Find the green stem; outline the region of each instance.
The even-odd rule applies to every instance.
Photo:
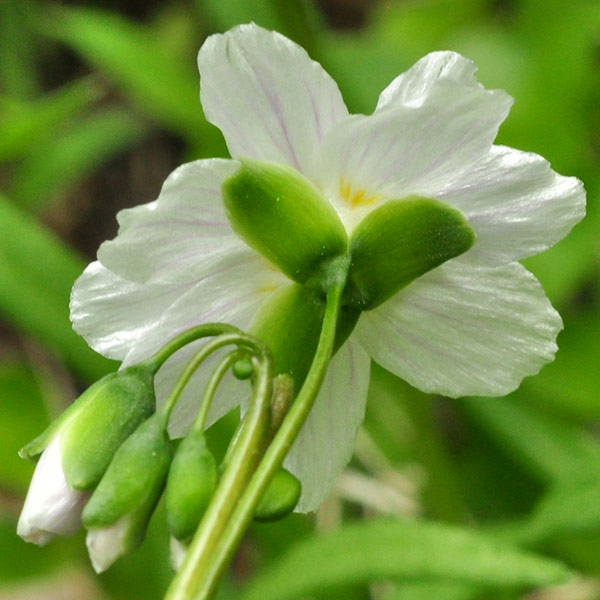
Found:
[[[171,412],[188,382],[197,369],[208,356],[217,350],[227,345],[234,344],[250,349],[251,351],[260,355],[264,355],[267,351],[262,344],[253,338],[243,333],[226,333],[215,338],[201,347],[188,363],[168,395],[161,409],[162,414],[166,422],[167,422]]]
[[[240,351],[233,351],[223,358],[211,376],[204,391],[195,420],[192,426],[192,430],[196,432],[200,432],[204,431],[206,418],[216,391],[221,381],[227,372],[231,367],[242,355]]]
[[[213,553],[238,499],[242,494],[257,463],[260,458],[263,439],[269,428],[269,415],[273,376],[272,363],[268,351],[264,350],[259,360],[255,360],[255,381],[250,407],[246,415],[228,465],[224,472],[216,491],[187,552],[186,559],[174,579],[164,600],[190,600],[195,597],[194,593],[198,586],[198,580],[207,568]]]
[[[169,357],[186,345],[201,338],[209,337],[226,334],[232,334],[245,335],[242,331],[235,327],[230,325],[219,323],[209,323],[190,328],[177,336],[168,342],[144,363],[155,372],[164,364]]]
[[[330,289],[327,295],[327,304],[317,349],[306,380],[243,494],[237,503],[229,521],[223,529],[219,542],[208,549],[200,548],[193,559],[189,553],[186,563],[189,569],[197,569],[194,584],[186,590],[189,595],[167,595],[166,600],[209,600],[212,596],[223,572],[229,563],[239,543],[253,516],[256,507],[274,475],[281,465],[303,425],[314,403],[322,383],[332,355],[343,286],[338,285]],[[194,562],[201,559],[203,563],[199,566]]]

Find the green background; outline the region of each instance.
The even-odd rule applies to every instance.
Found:
[[[252,527],[220,592],[220,598],[291,598],[401,600],[451,600],[472,599],[585,600],[600,598],[600,332],[599,289],[600,2],[560,0],[438,0],[371,2],[356,0],[207,0],[164,2],[69,2],[2,0],[0,10],[0,599],[161,599],[171,577],[164,512],[159,508],[144,546],[99,577],[92,574],[81,535],[40,549],[19,540],[14,530],[33,467],[15,454],[92,381],[116,366],[94,354],[72,330],[67,316],[70,287],[103,240],[115,236],[117,210],[154,199],[166,175],[179,164],[194,158],[227,155],[219,131],[204,121],[199,101],[195,56],[206,35],[249,21],[278,30],[302,44],[337,79],[351,112],[371,112],[383,86],[427,52],[440,49],[456,50],[473,59],[485,86],[506,89],[516,100],[497,142],[544,155],[558,172],[582,178],[588,193],[588,216],[567,239],[548,252],[527,261],[565,321],[556,361],[507,398],[451,400],[424,395],[375,366],[367,416],[349,472],[315,517],[292,516],[276,524]],[[212,436],[222,444],[225,427]]]

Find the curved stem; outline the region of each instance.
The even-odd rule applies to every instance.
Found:
[[[183,372],[181,373],[166,399],[161,409],[162,414],[166,423],[178,399],[191,377],[201,364],[211,354],[222,347],[227,345],[234,344],[244,347],[257,354],[265,356],[267,352],[265,347],[261,342],[250,336],[241,332],[222,334],[202,346],[187,364]]]
[[[202,396],[196,417],[192,426],[192,430],[196,432],[202,432],[205,427],[205,421],[213,399],[219,385],[224,376],[234,363],[239,359],[242,354],[238,351],[233,351],[224,357],[214,371],[209,380]]]
[[[168,342],[152,356],[144,362],[149,368],[155,372],[162,366],[171,355],[189,343],[205,337],[210,337],[229,333],[232,334],[245,335],[242,331],[235,327],[230,325],[219,323],[209,323],[190,328],[177,336]]]
[[[333,350],[343,286],[335,286],[327,293],[327,304],[320,336],[316,352],[306,380],[243,494],[236,506],[218,544],[203,552],[202,566],[198,568],[193,587],[188,588],[189,595],[167,595],[167,600],[207,600],[212,597],[219,579],[230,561],[253,515],[257,505],[274,475],[281,465],[303,425],[313,405],[325,375]],[[195,568],[189,555],[185,563]],[[202,556],[201,550],[196,558]]]
[[[207,569],[212,557],[214,549],[218,543],[225,527],[260,457],[263,439],[269,427],[269,415],[273,376],[272,363],[269,355],[266,351],[259,359],[253,358],[256,376],[250,407],[246,415],[228,465],[224,472],[216,491],[187,552],[186,559],[174,579],[164,600],[191,600],[195,595],[199,580]]]

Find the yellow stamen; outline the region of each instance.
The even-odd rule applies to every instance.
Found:
[[[340,198],[350,205],[353,208],[367,206],[381,199],[383,195],[379,194],[369,194],[366,189],[361,188],[354,190],[351,184],[345,181],[344,178],[340,177],[339,184],[339,194]]]

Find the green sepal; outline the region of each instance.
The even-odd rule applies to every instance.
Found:
[[[138,426],[154,412],[156,403],[153,382],[153,371],[142,366],[133,366],[105,377],[83,394],[91,395],[85,408],[69,425],[61,435],[62,462],[67,482],[75,489],[86,490],[96,486],[106,471],[118,448]]]
[[[43,433],[21,449],[18,454],[23,458],[32,459],[41,453],[59,432],[61,437],[62,464],[66,479],[71,487],[82,490],[90,489],[96,485],[104,473],[118,447],[139,424],[155,411],[155,399],[153,385],[153,370],[143,365],[137,365],[103,377],[91,386],[54,421],[49,426]]]
[[[288,471],[282,468],[276,472],[255,510],[254,519],[260,522],[269,522],[281,519],[293,511],[297,504],[301,494],[301,483],[295,476]]]
[[[215,458],[207,446],[205,437],[202,432],[192,430],[181,442],[177,449],[170,468],[166,491],[166,502],[168,526],[173,536],[179,540],[186,540],[193,535],[214,493],[218,480],[218,469]]]
[[[293,377],[295,391],[300,389],[312,362],[320,334],[325,307],[324,297],[311,287],[290,284],[281,288],[271,296],[261,308],[250,327],[250,331],[265,343],[272,353],[274,371],[276,375],[287,373]],[[340,347],[350,334],[356,324],[360,311],[344,307],[340,312],[338,321],[334,352]]]
[[[345,229],[333,207],[314,185],[298,172],[283,165],[243,158],[240,170],[222,183],[223,200],[228,218],[233,228],[247,244],[259,252],[295,282],[304,283],[314,275],[323,261],[334,256],[347,254],[347,235]]]
[[[350,240],[350,254],[351,262],[348,279],[344,294],[344,302],[357,309],[368,310],[377,307],[415,279],[450,259],[467,251],[475,243],[476,236],[461,212],[437,200],[414,196],[398,200],[391,200],[367,215],[354,231]]]
[[[114,524],[121,518],[131,515],[134,523],[147,521],[163,491],[172,455],[171,444],[165,429],[163,415],[155,414],[147,420],[120,446],[102,479],[86,505],[82,517],[83,523],[87,529],[106,527]],[[142,526],[138,524],[134,526],[138,531]]]

